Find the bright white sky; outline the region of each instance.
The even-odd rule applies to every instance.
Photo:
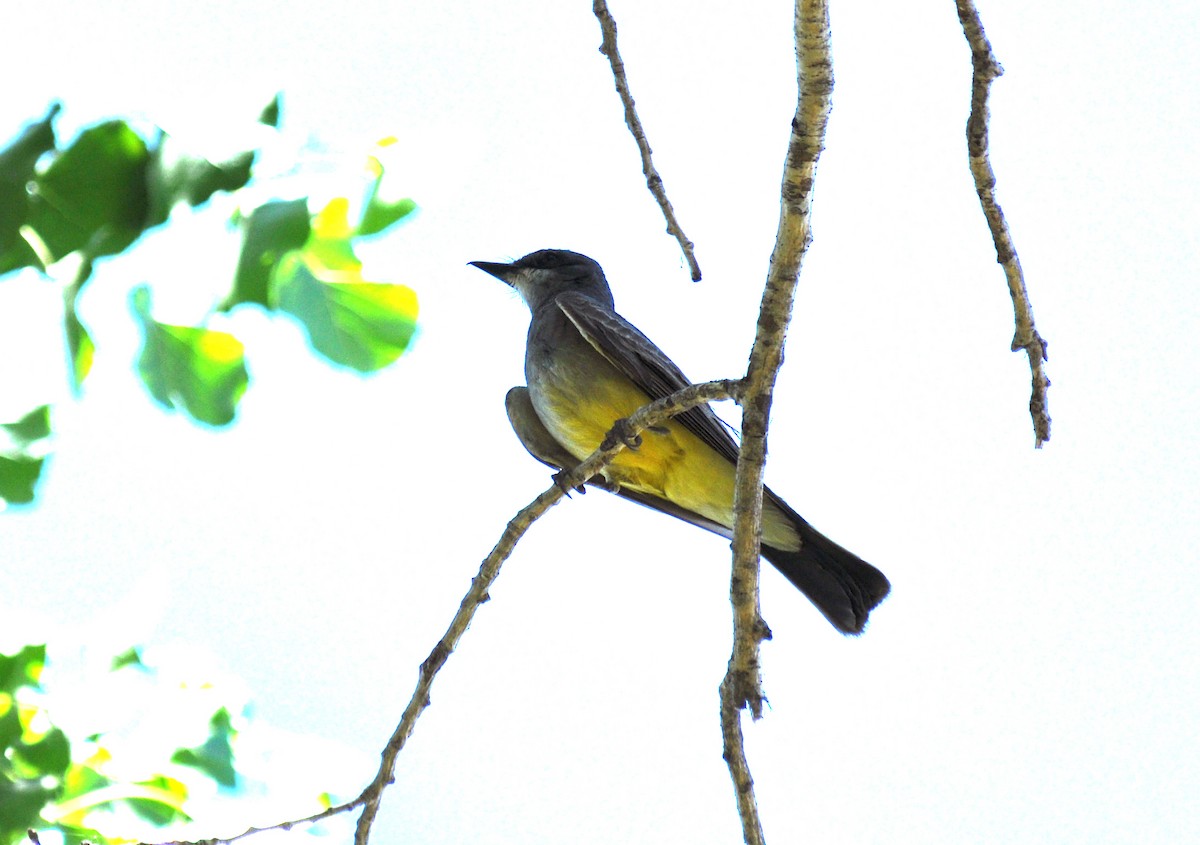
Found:
[[[1197,257],[1198,19],[1190,2],[982,2],[982,15],[1006,74],[993,88],[993,162],[1050,357],[1052,442],[1034,452],[1025,357],[1010,353],[1012,310],[966,170],[963,133],[971,68],[952,3],[834,3],[835,103],[816,193],[815,242],[805,268],[771,428],[770,483],[817,526],[886,571],[895,589],[860,640],[843,639],[779,576],[765,572],[762,605],[776,638],[763,649],[769,714],[747,736],[769,842],[1176,843],[1195,832],[1200,781],[1200,569],[1196,565],[1200,429]],[[262,720],[363,751],[361,772],[329,774],[346,794],[368,778],[426,656],[507,520],[549,482],[507,429],[502,396],[520,376],[527,312],[507,289],[465,264],[556,246],[587,252],[605,265],[620,309],[699,380],[742,372],[771,246],[794,83],[788,4],[613,2],[631,82],[665,182],[706,274],[693,286],[643,184],[587,3],[360,3],[348,10],[297,0],[253,3],[24,3],[0,60],[0,135],[63,99],[62,132],[108,114],[139,114],[173,128],[228,122],[232,103],[250,117],[281,87],[293,138],[312,133],[350,162],[383,134],[401,137],[397,182],[423,206],[419,216],[370,252],[375,277],[411,284],[422,298],[422,333],[410,356],[371,380],[334,371],[306,355],[298,331],[246,312],[231,321],[246,336],[253,382],[233,430],[213,434],[154,408],[131,373],[137,344],[124,296],[139,281],[161,284],[162,318],[197,306],[167,289],[223,284],[232,271],[232,241],[150,239],[134,261],[101,269],[83,306],[100,348],[83,401],[58,406],[56,455],[37,508],[5,514],[0,532],[7,637],[81,635],[116,652],[135,641],[206,647],[248,685]],[[441,679],[389,791],[374,841],[416,843],[731,843],[741,837],[720,749],[716,694],[729,649],[726,542],[596,492],[557,507],[522,543]],[[59,359],[55,290],[32,280],[0,305],[0,378]],[[0,416],[14,416],[41,398],[4,386]]]

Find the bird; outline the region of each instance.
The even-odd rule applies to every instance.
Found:
[[[509,389],[505,401],[508,418],[520,442],[533,457],[561,473],[578,465],[599,446],[613,426],[649,402],[669,395],[692,384],[676,364],[643,333],[616,312],[612,293],[600,264],[583,254],[563,249],[541,249],[510,262],[472,261],[468,263],[513,287],[531,310],[524,366],[527,385]],[[640,433],[589,484],[725,537],[732,537],[734,482],[739,446],[727,427],[705,403]],[[862,634],[871,611],[890,593],[890,583],[881,571],[821,534],[772,490],[764,486],[761,554],[814,604],[836,630],[848,635]]]

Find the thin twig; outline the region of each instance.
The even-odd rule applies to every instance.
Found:
[[[430,691],[434,680],[469,626],[479,606],[489,600],[488,591],[498,576],[501,567],[532,523],[563,498],[563,491],[578,487],[599,473],[625,447],[626,442],[646,428],[660,424],[699,405],[729,399],[741,400],[742,381],[725,379],[692,385],[640,408],[629,417],[615,425],[600,448],[521,510],[508,524],[502,536],[482,564],[445,633],[420,667],[417,684],[397,726],[381,753],[381,763],[376,776],[357,798],[314,815],[259,828],[253,827],[232,837],[166,843],[162,845],[226,845],[244,837],[269,830],[288,830],[299,824],[315,822],[362,806],[363,812],[358,821],[355,838],[356,845],[366,845],[385,789],[393,782],[396,759],[414,730],[417,720],[430,703]]]
[[[1035,432],[1035,447],[1039,448],[1050,439],[1051,420],[1048,412],[1047,391],[1050,384],[1042,364],[1048,359],[1046,342],[1037,332],[1020,262],[1004,215],[995,198],[996,179],[988,157],[989,135],[989,115],[987,102],[992,81],[1004,72],[994,55],[973,0],[956,0],[958,15],[972,53],[973,72],[970,115],[967,124],[969,165],[985,217],[992,234],[998,262],[1003,266],[1015,312],[1015,332],[1011,347],[1013,351],[1026,350],[1031,369],[1032,386],[1029,406]]]
[[[488,599],[488,590],[517,543],[535,520],[564,497],[563,491],[580,486],[602,470],[625,446],[613,429],[602,446],[577,467],[565,475],[517,514],[509,523],[499,541],[482,564],[447,631],[421,666],[417,686],[400,722],[382,752],[382,762],[376,778],[363,793],[364,807],[356,832],[355,845],[366,845],[384,788],[392,782],[396,758],[414,729],[416,721],[430,702],[429,693],[434,679],[466,630],[478,607]],[[626,420],[621,432],[624,437],[633,437],[649,426],[656,425],[697,405],[737,396],[740,392],[740,381],[721,380],[691,386],[641,408]]]
[[[359,797],[346,803],[330,807],[323,811],[306,817],[290,820],[263,827],[251,827],[241,833],[226,838],[212,838],[200,840],[172,840],[158,845],[227,845],[241,839],[260,833],[273,830],[290,831],[294,826],[318,822],[330,817],[351,811],[364,803],[363,796]]]
[[[735,789],[745,841],[750,845],[764,842],[741,732],[740,711],[747,708],[754,719],[761,717],[763,698],[759,665],[759,644],[771,635],[759,609],[759,582],[763,469],[766,455],[767,426],[776,378],[783,359],[783,344],[790,321],[801,263],[811,239],[810,219],[816,164],[823,147],[833,88],[828,11],[825,0],[795,0],[794,28],[797,56],[798,100],[787,152],[781,190],[781,212],[747,375],[743,400],[742,437],[735,492],[734,560],[730,594],[734,607],[734,645],[725,678],[721,685],[721,718],[725,757]]]
[[[632,97],[623,63],[617,48],[617,30],[615,21],[608,9],[605,0],[593,0],[593,11],[600,24],[602,32],[602,44],[599,51],[609,59],[616,86],[624,108],[625,120],[638,147],[648,188],[658,203],[667,222],[667,232],[677,240],[688,264],[693,282],[701,280],[701,272],[694,254],[694,244],[683,232],[665,192],[662,180],[652,161],[651,150]]]

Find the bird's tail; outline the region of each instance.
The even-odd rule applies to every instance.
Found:
[[[890,592],[890,583],[882,572],[821,534],[776,496],[764,491],[792,520],[801,538],[801,548],[797,551],[787,551],[763,545],[761,554],[810,599],[835,628],[847,634],[862,634],[869,614]]]

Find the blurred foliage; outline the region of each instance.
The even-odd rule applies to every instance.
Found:
[[[222,705],[210,719],[208,740],[197,748],[163,748],[160,753],[141,756],[159,760],[135,776],[117,765],[113,742],[107,732],[72,738],[55,726],[40,683],[46,659],[45,645],[29,645],[12,655],[0,655],[0,845],[13,845],[26,840],[27,830],[37,831],[42,842],[48,842],[47,833],[55,830],[65,844],[119,842],[113,831],[129,827],[133,818],[157,827],[190,820],[187,805],[191,788],[189,770],[228,789],[238,785],[232,741],[236,735],[228,709]],[[142,662],[135,648],[112,660],[112,673],[151,672]]]
[[[40,406],[16,422],[0,425],[9,443],[0,445],[0,499],[15,503],[28,503],[34,499],[35,486],[45,460],[44,453],[45,442],[51,433],[49,406]]]
[[[389,365],[405,351],[415,329],[416,297],[412,289],[399,285],[385,285],[368,282],[362,277],[362,263],[354,253],[353,240],[356,230],[349,220],[349,202],[344,198],[335,198],[314,218],[306,242],[302,248],[282,257],[276,264],[273,280],[272,306],[292,315],[303,324],[316,351],[328,358],[363,372],[371,372]],[[373,204],[368,202],[363,216],[371,215]],[[375,211],[375,217],[386,212]]]
[[[177,326],[156,322],[150,317],[150,288],[140,285],[132,294],[132,306],[142,328],[144,343],[138,366],[140,376],[153,397],[165,407],[180,407],[195,419],[215,426],[226,425],[234,419],[237,402],[246,389],[248,377],[244,362],[244,346],[233,335],[200,327]]]
[[[31,267],[63,287],[63,329],[73,388],[78,392],[89,374],[96,348],[75,307],[80,294],[93,278],[94,262],[127,253],[146,231],[169,222],[174,208],[201,206],[220,191],[236,195],[240,209],[232,222],[241,232],[241,248],[226,295],[213,304],[210,317],[250,303],[300,322],[316,353],[331,362],[366,374],[390,365],[405,351],[414,333],[418,309],[415,293],[407,286],[364,279],[354,242],[386,231],[416,210],[412,199],[387,201],[380,192],[385,170],[376,155],[367,158],[371,182],[361,204],[339,196],[313,212],[306,197],[251,202],[245,189],[254,183],[257,150],[247,149],[213,160],[193,152],[160,128],[144,134],[126,120],[107,120],[84,128],[67,146],[60,146],[53,125],[61,107],[55,103],[43,118],[29,123],[0,154],[0,276]],[[144,286],[134,291],[131,305],[144,342],[136,370],[156,403],[214,427],[233,422],[238,404],[249,382],[242,343],[234,335],[201,324],[184,326],[158,322],[152,317],[150,289]],[[38,437],[12,436],[34,415],[49,420],[49,409],[41,407],[22,420],[6,425],[11,443],[0,443],[0,500],[18,505],[33,501],[45,458],[49,425]],[[277,133],[281,115],[278,95],[260,114],[259,123]],[[178,279],[177,268],[163,267],[162,276],[168,282]],[[362,207],[352,221],[351,207]]]

